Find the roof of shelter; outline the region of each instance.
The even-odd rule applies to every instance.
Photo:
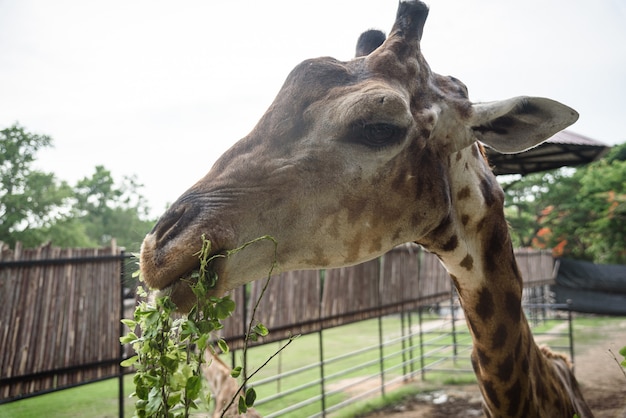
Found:
[[[496,175],[513,174],[519,174],[524,175],[532,173],[550,170],[565,166],[576,166],[590,163],[601,158],[611,147],[601,142],[570,131],[561,131],[550,138],[545,142],[534,148],[518,154],[501,154],[485,146],[486,153]]]

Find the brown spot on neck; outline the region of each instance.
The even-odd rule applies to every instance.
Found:
[[[478,298],[475,310],[481,320],[484,322],[488,321],[493,316],[494,312],[494,302],[492,294],[490,290],[484,287],[478,292]]]
[[[464,186],[457,194],[457,199],[459,200],[463,200],[468,198],[471,196],[471,192],[469,186]]]
[[[467,254],[465,258],[461,261],[460,266],[464,268],[469,271],[471,271],[473,267],[473,257],[469,254]]]

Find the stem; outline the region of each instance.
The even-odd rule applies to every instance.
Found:
[[[248,349],[249,341],[252,330],[253,325],[260,302],[268,287],[271,279],[272,274],[277,263],[277,243],[271,236],[266,236],[250,242],[251,243],[257,241],[261,239],[270,239],[274,244],[274,258],[272,264],[268,273],[267,279],[263,287],[258,299],[256,300],[248,326],[244,341],[243,354],[243,361],[244,379],[243,386],[249,380],[251,376],[247,376],[247,358],[246,354]],[[241,248],[245,248],[249,243],[241,247]]]
[[[233,404],[238,395],[252,377],[273,358],[289,344],[291,340],[273,355],[251,375],[249,377],[246,372],[247,368],[247,358],[246,354],[248,349],[250,337],[252,330],[255,318],[260,302],[268,287],[274,270],[277,264],[277,242],[273,237],[266,235],[248,242],[237,248],[228,252],[225,256],[229,256],[246,248],[246,247],[262,240],[270,240],[274,245],[274,255],[272,263],[267,275],[267,279],[261,291],[261,293],[255,303],[244,340],[243,355],[243,367],[242,367],[244,374],[243,382],[231,399],[228,405],[223,410],[221,416],[223,417],[226,412]]]
[[[169,312],[166,312],[167,316],[163,325],[161,329],[160,344],[160,348],[159,353],[161,356],[166,353],[167,347],[167,342],[169,338],[170,327],[169,326]],[[167,370],[163,368],[162,373],[162,380],[164,384],[161,386],[162,402],[164,417],[169,417],[168,401],[167,384],[168,377]]]
[[[229,404],[223,409],[221,417],[223,417],[227,410],[233,405],[235,400],[237,396],[242,390],[248,381],[255,375],[271,361],[275,357],[297,338],[300,336],[298,335],[289,338],[288,342],[283,346],[281,347],[273,354],[261,365],[256,369],[254,371],[251,375],[247,376],[239,387],[236,393],[231,399]]]
[[[623,368],[616,356],[611,349],[608,349],[608,350],[611,354],[613,358],[624,375],[625,379],[626,377],[626,369]]]

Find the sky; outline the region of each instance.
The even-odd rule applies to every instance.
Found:
[[[388,33],[396,16],[396,0],[209,1],[113,0],[0,0],[0,130],[17,122],[30,132],[52,136],[54,147],[40,152],[35,166],[71,183],[93,174],[96,165],[104,165],[117,179],[135,174],[155,216],[206,173],[223,152],[252,129],[272,101],[290,70],[304,59],[325,55],[348,61],[353,56],[356,39],[363,30],[376,27]],[[578,122],[567,129],[611,145],[626,142],[626,3],[622,0],[536,0],[514,1],[492,0],[429,0],[430,12],[422,40],[422,51],[434,72],[457,77],[469,87],[470,98],[475,102],[504,99],[520,95],[546,96],[571,106],[581,114]]]

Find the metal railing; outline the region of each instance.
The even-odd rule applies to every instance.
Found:
[[[467,374],[470,381],[473,374],[470,361],[472,340],[464,320],[458,312],[459,305],[454,303],[423,308],[411,313],[400,313],[383,318],[367,320],[371,323],[378,322],[376,327],[367,326],[363,323],[346,325],[334,330],[322,330],[316,334],[300,337],[308,339],[304,344],[311,347],[316,344],[323,349],[318,350],[318,359],[312,359],[311,363],[291,370],[286,370],[249,382],[258,391],[272,394],[259,397],[255,406],[266,418],[296,416],[323,417],[369,397],[384,396],[390,388],[418,379],[425,380],[432,376]],[[533,321],[534,325],[554,323],[547,331],[535,333],[536,338],[563,339],[566,343],[550,347],[557,351],[567,351],[573,360],[574,347],[571,312],[556,314],[554,309],[565,309],[568,305],[561,305],[532,303],[523,306],[529,317],[534,309],[544,313]],[[333,357],[324,358],[324,340],[334,338],[325,334],[344,327],[368,328],[370,333],[362,338],[370,341],[377,338],[377,342],[354,350],[331,354],[327,348],[325,354]],[[446,313],[440,317],[427,312],[435,310]],[[255,357],[254,348],[250,350],[249,358]],[[232,353],[235,360],[239,353]],[[289,383],[296,380],[297,384]]]

